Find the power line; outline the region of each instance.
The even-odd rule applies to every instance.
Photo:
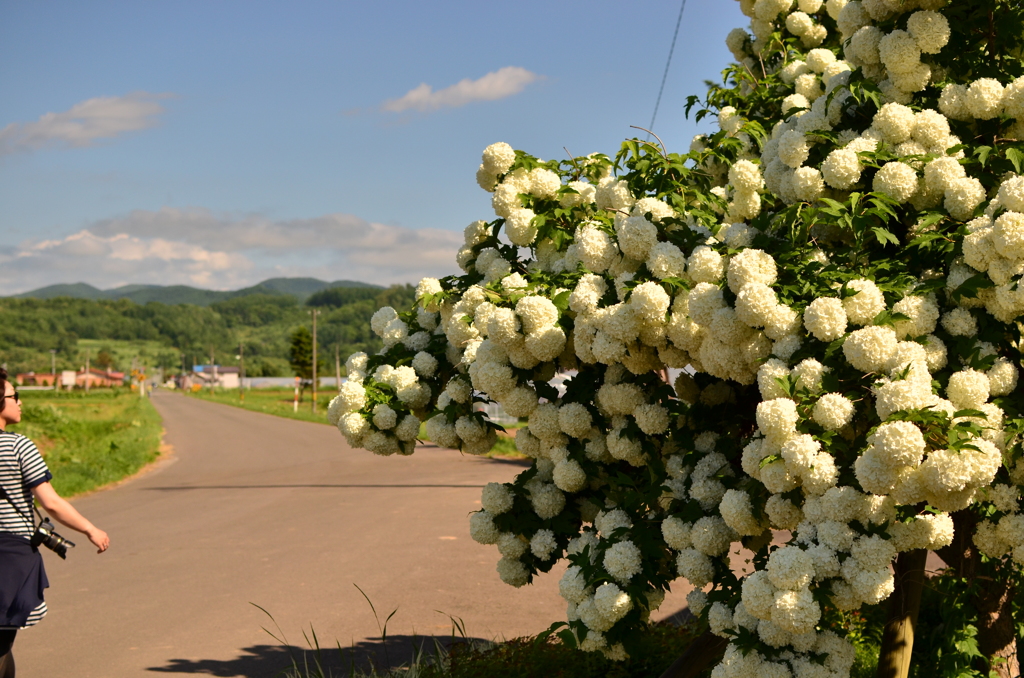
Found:
[[[683,13],[686,4],[686,0],[682,0],[679,14],[677,20],[669,53],[658,94],[651,121],[648,128],[654,130],[654,123],[660,104],[675,47]]]

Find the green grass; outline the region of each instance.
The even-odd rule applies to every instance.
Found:
[[[520,459],[527,459],[528,457],[519,452],[516,446],[514,436],[507,436],[499,435],[497,441],[489,453],[484,456]],[[511,429],[507,429],[512,433],[515,432]]]
[[[516,446],[514,437],[500,436],[491,451],[491,454],[502,456],[515,456],[520,455]]]
[[[297,420],[326,424],[326,414],[328,405],[337,392],[330,389],[318,392],[318,406],[315,415],[311,409],[311,394],[307,391],[295,412],[294,408],[294,389],[266,388],[247,390],[242,400],[238,389],[216,389],[212,392],[207,388],[185,394],[196,398]],[[486,457],[495,457],[519,459],[528,458],[518,452],[515,445],[514,437],[499,435],[497,442]],[[425,426],[421,425],[419,439],[428,442]],[[522,425],[517,424],[506,428],[511,433]]]
[[[66,497],[90,491],[119,480],[136,472],[158,456],[161,436],[161,420],[149,400],[123,389],[97,390],[89,392],[58,393],[51,391],[23,391],[23,422],[9,429],[30,437],[40,449],[54,477],[53,484],[58,493]]]
[[[239,389],[216,389],[212,392],[208,389],[185,393],[192,397],[283,417],[327,425],[326,417],[327,407],[330,401],[338,393],[330,389],[318,392],[318,406],[315,415],[311,409],[311,394],[308,389],[299,405],[297,411],[293,411],[294,389],[266,388],[246,390],[244,394],[244,402],[240,397]]]

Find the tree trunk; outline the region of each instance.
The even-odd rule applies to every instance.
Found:
[[[1016,651],[1016,639],[1011,607],[1012,600],[1015,593],[1014,588],[1007,581],[995,581],[977,601],[979,649],[988,659],[991,670],[1000,678],[1016,678],[1020,676],[1020,669]]]
[[[695,639],[683,654],[662,674],[660,678],[694,678],[707,668],[720,660],[728,644],[728,640],[715,635],[706,630],[702,635]]]
[[[1016,640],[1011,605],[1016,590],[1005,576],[986,577],[986,583],[972,599],[971,604],[977,612],[977,621],[979,650],[986,657],[987,668],[1001,678],[1016,678],[1021,675],[1016,650]],[[974,514],[967,510],[953,513],[955,536],[952,544],[937,551],[941,558],[962,577],[969,580],[977,579],[981,574],[981,557],[973,543],[973,537],[978,520]]]
[[[913,645],[924,582],[924,571],[928,550],[920,549],[900,554],[894,564],[895,589],[889,600],[889,613],[884,630],[876,674],[876,678],[907,678],[910,670]]]

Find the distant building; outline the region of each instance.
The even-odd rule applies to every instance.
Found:
[[[83,370],[77,372],[71,371],[65,371],[57,375],[50,373],[40,373],[30,372],[17,374],[16,379],[19,384],[25,386],[54,386],[55,381],[59,381],[63,387],[67,388],[73,383],[75,388],[85,388],[87,381],[90,388],[123,386],[126,375],[122,372],[92,368],[87,372]]]
[[[76,386],[83,387],[88,383],[90,388],[122,386],[125,380],[125,373],[114,371],[107,369],[91,368],[87,373],[83,370],[78,373],[76,379]]]
[[[231,389],[235,389],[239,388],[240,382],[239,367],[235,366],[205,365],[198,365],[193,367],[193,373],[190,375],[192,384],[198,384],[207,388],[211,386]]]
[[[48,386],[52,387],[55,383],[57,379],[57,375],[50,373],[42,373],[28,372],[26,373],[20,373],[16,375],[16,380],[19,385],[26,386]]]

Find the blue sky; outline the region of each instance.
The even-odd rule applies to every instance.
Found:
[[[130,283],[187,284],[226,290],[274,276],[309,276],[386,284],[451,273],[462,230],[471,220],[493,218],[488,197],[473,181],[482,148],[499,140],[546,159],[601,151],[609,154],[650,121],[679,9],[679,2],[306,2],[227,1],[65,2],[0,2],[0,295],[60,282],[85,282],[104,288]],[[730,60],[723,40],[730,29],[746,24],[734,0],[688,0],[655,129],[671,150],[685,151],[698,127],[682,115],[687,94],[700,93]]]

